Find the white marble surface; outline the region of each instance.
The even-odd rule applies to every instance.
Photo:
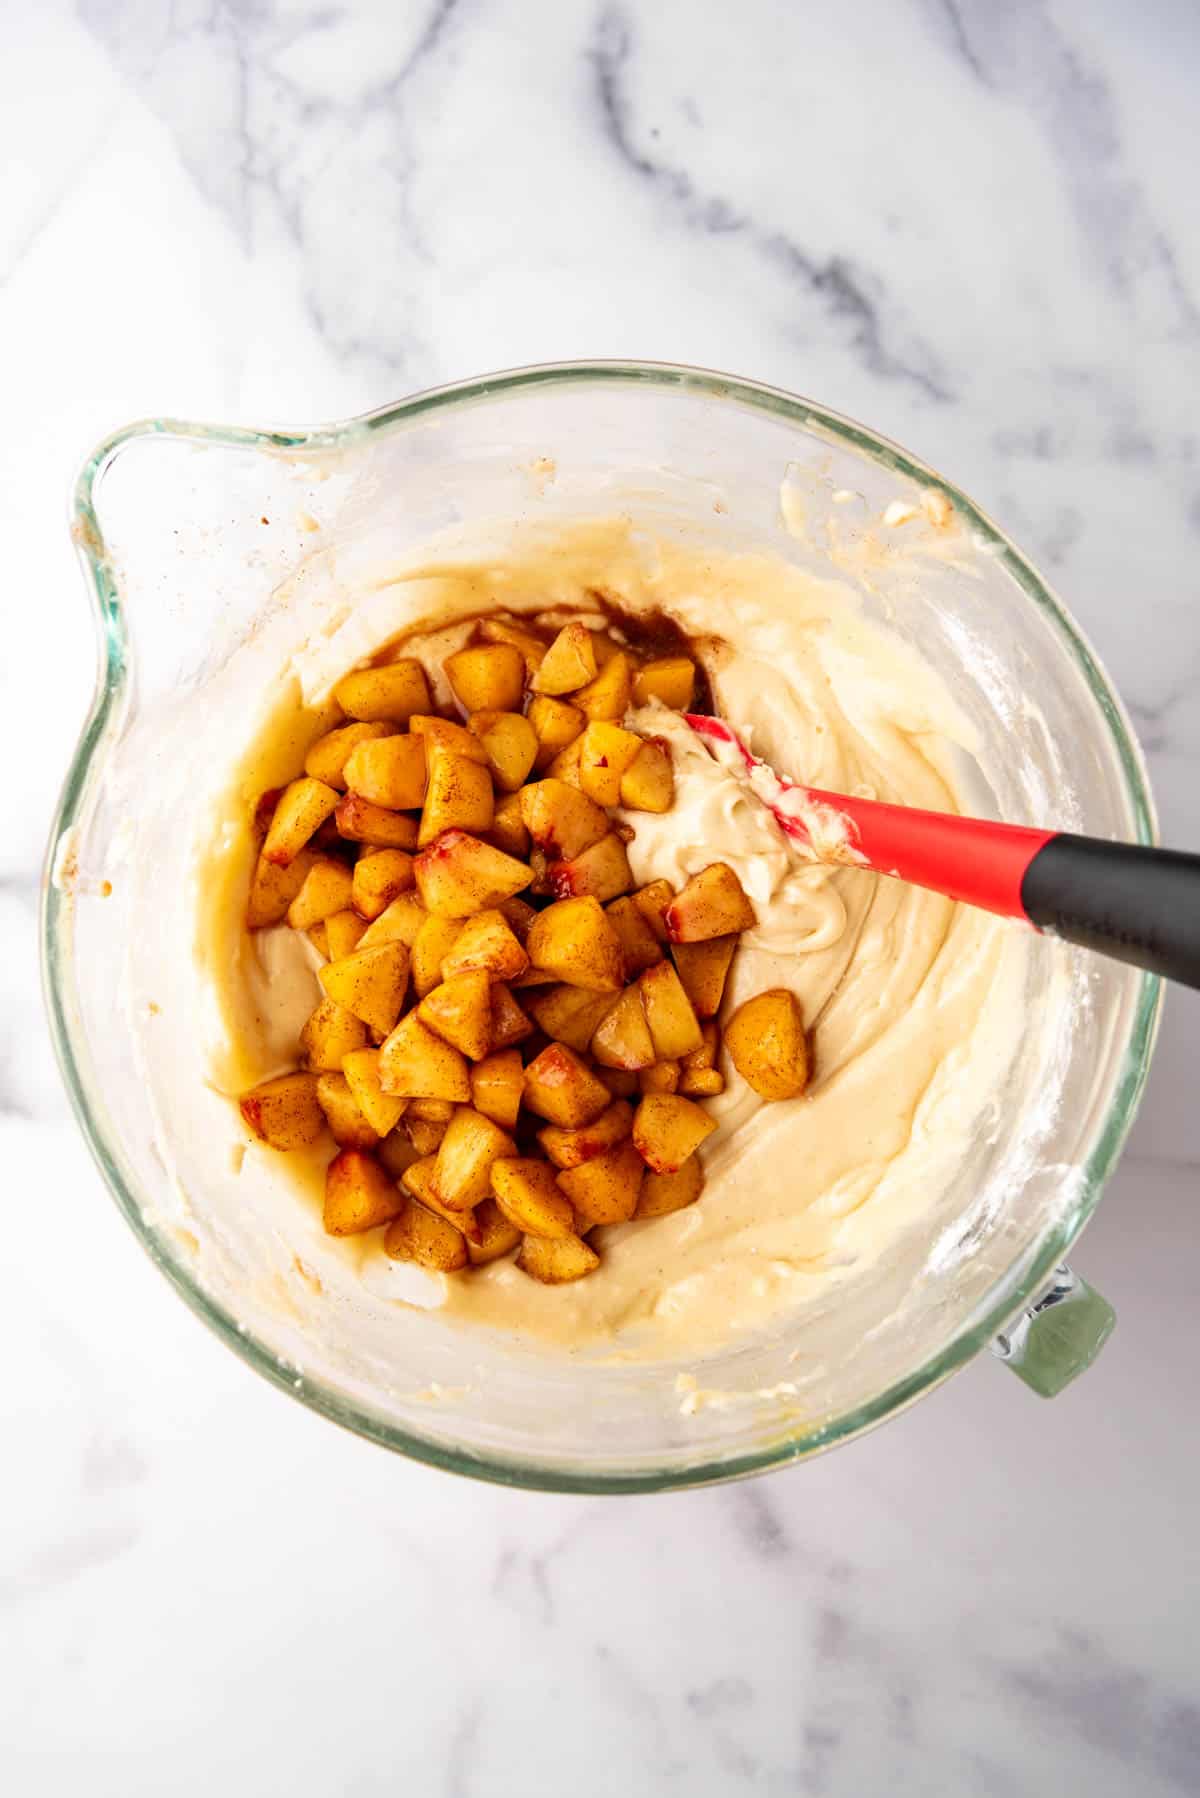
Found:
[[[1116,1302],[1121,1326],[1094,1372],[1054,1404],[1039,1403],[993,1364],[975,1366],[897,1424],[813,1466],[736,1488],[651,1500],[573,1500],[506,1493],[436,1476],[338,1433],[256,1380],[188,1315],[135,1246],[77,1141],[40,1026],[33,922],[43,833],[91,681],[92,639],[64,525],[66,487],[81,453],[107,428],[147,411],[258,422],[342,415],[434,381],[539,358],[636,355],[698,361],[791,386],[874,423],[959,479],[1043,562],[1109,662],[1144,736],[1169,842],[1200,845],[1200,219],[1196,207],[1200,20],[1190,0],[881,0],[846,8],[758,0],[428,0],[342,6],[299,0],[42,0],[0,14],[0,510],[6,553],[6,827],[0,840],[0,1137],[9,1171],[0,1322],[0,1789],[12,1794],[503,1794],[1039,1794],[1069,1786],[1103,1798],[1200,1793],[1196,1397],[1200,1278],[1200,1001],[1176,994],[1131,1148],[1076,1261]]]

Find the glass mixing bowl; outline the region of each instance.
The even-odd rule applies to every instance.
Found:
[[[54,823],[43,920],[47,1002],[61,1067],[79,1120],[107,1182],[139,1239],[189,1304],[251,1365],[314,1409],[374,1440],[431,1464],[508,1483],[563,1490],[641,1491],[708,1482],[779,1466],[851,1437],[898,1411],[990,1345],[1048,1394],[1088,1362],[1113,1321],[1107,1306],[1060,1263],[1096,1203],[1131,1122],[1151,1052],[1160,994],[1155,979],[1039,938],[1030,947],[1027,1039],[959,1177],[882,1267],[840,1287],[835,1301],[685,1368],[543,1358],[517,1344],[455,1332],[430,1313],[400,1309],[358,1284],[307,1281],[285,1213],[260,1214],[230,1177],[229,1105],[206,1088],[186,904],[202,771],[231,759],[249,738],[249,712],[303,636],[328,634],[371,606],[440,533],[500,541],[502,522],[628,512],[657,531],[703,534],[725,548],[752,544],[852,582],[866,612],[914,644],[948,681],[979,732],[991,784],[977,800],[1003,818],[1149,842],[1154,821],[1142,763],[1122,707],[1078,629],[1022,555],[965,496],[895,446],[809,402],[755,384],[670,365],[597,364],[538,367],[445,388],[333,427],[261,431],[154,420],[128,427],[98,446],[79,479],[73,525],[101,627],[99,684]]]

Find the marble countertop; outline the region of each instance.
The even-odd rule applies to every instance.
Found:
[[[8,1376],[0,1386],[0,1787],[17,1794],[342,1794],[743,1793],[1014,1795],[1077,1787],[1099,1798],[1200,1793],[1197,1302],[1200,1291],[1200,995],[1172,994],[1142,1116],[1076,1263],[1116,1304],[1121,1324],[1094,1371],[1050,1405],[989,1362],[976,1364],[897,1423],[822,1462],[738,1487],[646,1500],[542,1498],[458,1482],[388,1457],[285,1402],[200,1328],[137,1249],[77,1138],[40,1022],[35,936],[38,872],[49,815],[91,684],[93,644],[64,520],[67,487],[82,453],[112,426],[147,412],[263,423],[340,416],[447,378],[557,356],[647,356],[728,368],[808,393],[900,440],[972,491],[1052,576],[1124,691],[1148,754],[1167,842],[1200,845],[1200,220],[1195,201],[1200,20],[1188,0],[885,0],[844,8],[697,0],[400,0],[363,6],[43,0],[0,21],[0,315],[6,420],[0,459],[11,646],[3,671],[9,789],[0,855],[0,1120],[11,1220],[0,1321]]]

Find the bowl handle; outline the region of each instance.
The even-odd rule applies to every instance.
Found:
[[[1112,1331],[1117,1318],[1111,1305],[1065,1264],[1059,1265],[1039,1297],[1027,1305],[1004,1331],[993,1339],[990,1350],[1041,1397],[1054,1397],[1090,1366]]]

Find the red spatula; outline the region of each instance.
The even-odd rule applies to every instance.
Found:
[[[863,800],[808,787],[779,776],[750,752],[731,726],[716,717],[685,714],[687,724],[711,746],[722,745],[734,752],[783,831],[806,845],[817,860],[850,863],[945,894],[950,898],[1025,922],[1070,941],[1194,987],[1200,987],[1200,856]]]

